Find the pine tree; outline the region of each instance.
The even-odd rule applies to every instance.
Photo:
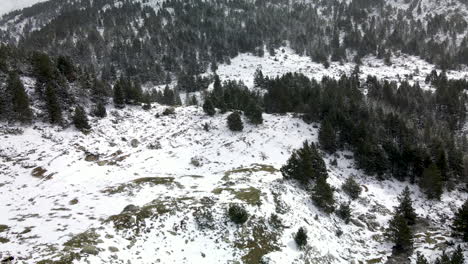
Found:
[[[312,199],[317,207],[321,208],[324,212],[328,213],[332,213],[334,211],[335,207],[335,201],[333,193],[333,189],[327,182],[327,177],[322,176],[317,179],[315,184],[312,190]]]
[[[441,256],[436,259],[435,264],[451,264],[451,261],[449,255],[444,251]]]
[[[461,234],[462,237],[464,241],[468,241],[468,200],[466,200],[464,204],[462,206],[456,213],[453,222],[453,230],[457,233]]]
[[[443,186],[442,177],[440,171],[437,166],[433,163],[430,166],[425,169],[424,169],[422,177],[420,184],[429,199],[440,199],[441,196],[443,192]]]
[[[102,118],[106,117],[107,115],[106,107],[105,107],[104,103],[100,101],[101,102],[98,102],[95,108],[94,115],[95,113],[95,116]]]
[[[216,113],[216,111],[210,98],[207,98],[204,103],[203,105],[203,109],[206,114],[210,116],[214,116]]]
[[[242,131],[243,129],[243,124],[239,112],[236,111],[232,113],[227,117],[227,122],[228,126],[231,131]]]
[[[331,122],[326,118],[322,123],[319,132],[319,137],[318,135],[320,145],[322,149],[329,153],[333,153],[335,152],[337,147],[336,144],[336,138],[335,131],[332,126]]]
[[[86,112],[85,111],[81,106],[77,106],[75,109],[75,112],[73,118],[73,122],[76,128],[80,130],[84,130],[92,128],[91,127],[89,124]]]
[[[223,89],[221,83],[221,81],[218,75],[216,74],[215,73],[214,80],[213,89],[213,93],[217,100],[221,100],[221,99],[223,95]]]
[[[125,104],[124,92],[123,91],[121,82],[120,80],[114,85],[113,94],[113,98],[114,106],[118,108],[124,108]]]
[[[341,203],[340,206],[337,211],[337,215],[342,219],[344,220],[347,225],[350,221],[351,217],[351,212],[350,203]]]
[[[245,112],[245,114],[248,119],[251,123],[256,125],[261,124],[263,123],[262,110],[252,99],[249,103]]]
[[[164,90],[163,93],[162,103],[166,105],[172,106],[176,104],[175,99],[174,91],[171,89],[170,89],[168,85],[166,85]]]
[[[354,200],[358,198],[359,198],[360,194],[361,194],[362,190],[361,186],[358,184],[354,178],[354,177],[351,176],[347,178],[345,182],[342,186],[343,191],[350,196],[350,198]]]
[[[399,204],[395,209],[396,209],[396,213],[404,217],[410,226],[415,224],[416,218],[417,216],[413,207],[412,202],[410,191],[408,186],[403,191],[399,196],[398,198]]]
[[[46,105],[49,117],[49,121],[53,124],[59,124],[62,120],[62,114],[61,110],[56,93],[55,88],[50,84],[46,85],[45,96]]]
[[[395,245],[395,249],[399,252],[407,252],[412,249],[413,243],[413,236],[410,228],[404,216],[399,214],[395,214],[393,218],[390,220],[389,229],[389,234],[391,238]]]
[[[248,219],[249,215],[247,211],[241,206],[234,204],[232,206],[231,204],[228,210],[228,215],[231,220],[232,221],[237,224],[241,225],[245,223]]]
[[[425,257],[419,252],[417,252],[417,255],[416,264],[429,264],[429,263]]]
[[[322,177],[327,178],[328,176],[325,163],[313,143],[309,144],[306,140],[303,144],[302,148],[295,150],[290,157],[285,165],[280,169],[283,176],[287,179],[293,179],[298,180],[301,184],[306,185],[312,181],[316,180]]]
[[[264,86],[264,76],[260,68],[257,68],[255,73],[254,76],[254,87],[263,88]]]
[[[23,85],[20,79],[18,74],[15,72],[11,72],[7,81],[7,89],[11,95],[13,111],[15,112],[16,116],[15,118],[21,122],[28,123],[32,121],[32,112],[30,108],[28,95],[26,93]]]
[[[306,230],[302,227],[300,227],[294,237],[294,239],[298,248],[303,249],[307,244],[308,237],[307,234]]]
[[[458,245],[457,249],[455,251],[452,255],[451,260],[451,264],[464,264],[464,256],[463,251],[460,245]]]

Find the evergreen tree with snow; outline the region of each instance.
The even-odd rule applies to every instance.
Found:
[[[264,82],[265,82],[263,73],[260,68],[257,68],[254,74],[254,87],[261,88],[265,87],[264,86]]]
[[[203,105],[203,109],[205,113],[209,116],[214,116],[216,113],[216,111],[210,98],[207,98],[204,103]]]
[[[342,186],[343,191],[350,196],[350,198],[354,200],[358,198],[359,198],[360,195],[362,191],[362,187],[358,184],[354,178],[354,177],[351,176],[347,178],[345,182]]]
[[[398,252],[408,252],[412,249],[413,245],[413,235],[405,217],[400,214],[396,213],[392,219],[390,220],[389,227],[388,231],[391,239],[394,243],[394,249]]]
[[[451,257],[451,264],[464,264],[464,253],[460,245],[458,245],[456,250],[453,253]]]
[[[398,197],[399,205],[394,209],[396,209],[396,213],[404,217],[410,226],[415,224],[416,218],[417,216],[414,209],[412,204],[413,202],[411,198],[411,195],[409,187],[407,186]]]
[[[243,129],[243,124],[240,113],[237,111],[236,111],[232,113],[227,117],[227,122],[228,126],[231,131],[242,131]]]
[[[463,240],[468,242],[468,200],[466,200],[464,204],[463,204],[461,208],[459,208],[455,215],[452,226],[454,231],[462,236]]]
[[[248,120],[253,124],[258,125],[263,123],[262,110],[253,100],[250,100],[250,101],[246,109],[245,114]]]
[[[439,169],[435,163],[431,163],[426,169],[424,169],[422,177],[420,184],[422,188],[426,194],[429,199],[440,199],[441,196],[443,192],[443,181],[440,170]]]
[[[85,111],[81,106],[77,106],[75,109],[75,112],[73,118],[73,122],[75,126],[78,130],[86,130],[91,128],[91,126],[89,124],[87,115]]]
[[[62,111],[59,103],[58,100],[55,87],[51,84],[47,84],[45,92],[45,98],[47,110],[48,111],[49,121],[53,124],[59,124],[62,120]]]
[[[342,219],[343,219],[346,224],[347,224],[350,222],[351,216],[351,209],[349,201],[348,203],[341,203],[340,206],[337,211],[337,215]]]
[[[13,110],[15,114],[15,118],[19,121],[24,123],[28,123],[32,121],[32,112],[30,108],[29,100],[28,96],[20,79],[19,76],[16,72],[10,72],[7,82],[7,90],[10,93],[11,97]]]
[[[429,264],[428,260],[426,259],[424,255],[423,255],[419,252],[417,252],[417,255],[416,264]]]
[[[114,106],[118,108],[124,108],[125,104],[125,101],[124,94],[121,81],[120,80],[115,83],[113,90],[113,98]]]
[[[337,147],[336,140],[336,135],[332,125],[330,121],[326,118],[327,119],[324,119],[321,125],[319,132],[319,137],[318,135],[320,145],[322,149],[329,153],[333,153],[335,152]]]
[[[106,108],[103,102],[99,101],[96,106],[94,111],[94,115],[100,118],[103,118],[107,116],[107,113]]]
[[[295,242],[297,246],[299,249],[303,249],[307,244],[308,237],[307,234],[306,230],[302,227],[300,227],[294,237]]]
[[[327,181],[327,177],[321,176],[316,180],[316,181],[314,186],[312,190],[312,199],[315,205],[321,209],[326,213],[332,213],[335,209],[335,201],[333,192],[333,188],[329,185]]]
[[[314,143],[308,143],[308,141],[304,141],[302,148],[294,150],[287,162],[280,170],[283,176],[287,179],[294,179],[298,181],[305,186],[311,182],[319,179],[320,178],[327,178],[328,174],[326,169],[326,165],[324,161],[318,152],[316,147]]]

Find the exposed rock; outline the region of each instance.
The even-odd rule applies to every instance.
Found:
[[[200,167],[203,166],[204,163],[208,163],[207,162],[206,158],[205,158],[201,156],[195,156],[191,158],[190,164],[196,167]]]
[[[122,213],[127,212],[135,212],[139,210],[139,207],[132,204],[127,205],[123,210]]]
[[[112,253],[117,252],[120,250],[116,247],[112,246],[111,246],[107,249],[109,249],[109,251],[114,252]]]
[[[130,143],[130,144],[133,148],[137,148],[139,146],[140,142],[136,139],[132,139]]]
[[[153,142],[149,144],[148,144],[147,148],[150,149],[154,150],[157,149],[161,149],[162,147],[161,143],[159,141],[155,141]]]
[[[90,162],[94,162],[98,160],[99,159],[99,155],[97,154],[88,153],[85,158],[85,161]]]

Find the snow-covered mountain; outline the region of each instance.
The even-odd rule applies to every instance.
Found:
[[[317,141],[318,127],[291,116],[265,115],[265,123],[259,126],[247,126],[242,133],[230,132],[225,123],[225,114],[210,119],[197,107],[178,107],[174,116],[154,117],[165,109],[160,105],[148,111],[139,109],[113,110],[108,118],[93,122],[94,130],[87,136],[70,128],[60,132],[46,124],[27,128],[18,135],[8,134],[6,128],[2,128],[3,137],[0,154],[5,162],[0,166],[3,173],[1,190],[2,210],[1,222],[8,242],[1,245],[3,254],[17,256],[20,263],[35,263],[40,260],[79,257],[76,262],[105,263],[200,263],[227,263],[235,261],[257,264],[262,256],[271,263],[347,263],[353,261],[383,264],[392,253],[392,244],[385,241],[385,229],[397,202],[396,197],[405,186],[410,186],[417,214],[426,224],[415,235],[415,249],[435,258],[434,251],[444,250],[450,240],[450,228],[443,224],[468,196],[456,190],[445,193],[440,202],[428,201],[417,186],[401,182],[371,180],[355,167],[351,153],[341,152],[325,158],[330,177],[329,181],[337,190],[337,201],[348,201],[349,197],[340,190],[345,179],[353,174],[364,189],[362,196],[351,204],[355,217],[349,225],[336,216],[325,215],[313,205],[308,194],[293,183],[284,180],[279,170],[294,149],[300,147],[304,140]],[[251,217],[242,228],[230,223],[225,213],[230,203],[244,204]],[[310,242],[308,249],[302,252],[294,244],[293,235],[300,226],[309,230]],[[210,131],[203,130],[203,123],[209,123]],[[337,158],[336,166],[330,163]]]
[[[450,255],[458,249],[468,261],[468,242],[455,231],[454,219],[463,206],[468,204],[468,148],[466,116],[468,81],[468,12],[466,0],[347,0],[343,1],[157,0],[52,0],[9,13],[13,9],[29,6],[33,1],[0,2],[0,39],[0,219],[0,260],[9,263],[267,263],[383,263],[414,264],[421,253],[432,263],[445,252]],[[320,170],[320,162],[295,166],[307,172],[307,185],[296,179],[288,179],[283,166],[292,161],[305,141],[313,143],[318,156],[305,151],[308,160],[324,160],[327,183],[336,209],[333,213],[323,210],[314,197],[318,180],[310,171]],[[417,218],[411,224],[404,219],[399,236],[411,236],[412,246],[402,251],[392,233],[402,193],[407,186]],[[245,224],[235,224],[230,213],[233,204],[245,208],[248,215]],[[356,200],[342,186],[352,177],[362,192]],[[235,133],[229,126],[233,112],[240,113],[243,130]],[[307,233],[307,246],[299,246],[296,235],[302,227]],[[251,118],[258,113],[262,121],[255,125]],[[89,127],[78,127],[89,118]]]
[[[8,13],[12,11],[21,9],[32,6],[33,5],[42,2],[47,1],[45,0],[3,0],[1,4],[0,5],[0,15],[2,15]]]

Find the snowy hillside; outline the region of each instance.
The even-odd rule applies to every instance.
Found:
[[[165,107],[157,106],[149,111],[138,109],[113,110],[109,117],[100,121],[93,121],[93,131],[87,135],[68,129],[58,132],[56,128],[40,124],[16,134],[3,127],[0,151],[2,176],[0,189],[1,206],[1,251],[4,256],[11,255],[19,257],[21,263],[35,263],[40,260],[76,257],[78,263],[125,263],[130,260],[134,263],[225,263],[242,260],[246,263],[257,263],[263,254],[274,263],[303,263],[304,259],[319,263],[348,263],[352,260],[382,263],[391,253],[391,243],[385,243],[383,233],[396,202],[396,196],[407,184],[396,182],[371,180],[354,168],[351,153],[337,153],[337,166],[329,165],[333,157],[326,157],[330,177],[329,181],[337,190],[338,201],[348,201],[348,197],[340,190],[340,186],[349,175],[355,175],[364,188],[363,196],[350,204],[356,216],[348,226],[337,217],[323,214],[312,204],[308,194],[292,182],[284,181],[279,170],[294,149],[300,146],[304,140],[316,141],[318,127],[288,116],[264,115],[265,123],[257,127],[248,125],[242,133],[230,132],[225,124],[225,114],[210,119],[198,107],[178,107],[174,116],[159,116]],[[447,225],[441,225],[467,197],[457,191],[447,192],[439,203],[427,202],[417,187],[411,186],[419,217],[424,218],[430,231],[416,234],[416,250],[445,250],[450,232]],[[226,210],[230,203],[244,204],[252,217],[243,227],[236,226],[226,219]],[[306,227],[311,237],[310,247],[305,251],[299,251],[294,244],[293,234],[301,226]],[[203,123],[209,123],[210,131],[203,130]]]
[[[12,11],[25,8],[41,2],[48,1],[46,0],[3,0],[0,4],[0,16],[4,14],[8,13]]]
[[[275,56],[270,56],[266,53],[264,57],[255,56],[251,54],[242,54],[232,59],[230,64],[221,64],[217,72],[221,79],[234,79],[242,81],[249,87],[253,87],[253,79],[252,77],[257,69],[261,69],[265,76],[275,77],[290,72],[297,72],[320,81],[323,77],[340,78],[343,74],[350,75],[353,71],[356,64],[351,62],[347,63],[332,62],[329,68],[325,68],[322,64],[313,61],[308,57],[299,55],[286,46],[275,50]],[[394,55],[391,59],[391,65],[386,65],[382,59],[378,59],[374,57],[367,57],[363,58],[360,68],[360,77],[364,82],[368,75],[374,76],[378,76],[379,79],[398,82],[407,81],[411,84],[418,82],[423,89],[431,89],[430,83],[424,83],[427,76],[433,70],[441,71],[436,66],[425,61],[417,57],[403,54],[399,54],[399,56]],[[468,78],[468,68],[465,67],[460,70],[450,70],[446,72],[449,79],[464,79]]]

